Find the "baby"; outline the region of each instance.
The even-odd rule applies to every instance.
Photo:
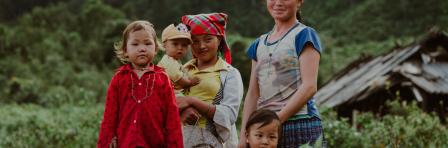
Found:
[[[184,88],[188,88],[195,85],[199,84],[199,79],[195,77],[190,79],[182,70],[182,65],[180,59],[186,55],[188,47],[192,44],[191,36],[189,31],[187,27],[183,24],[179,24],[175,27],[172,23],[164,29],[162,33],[162,38],[163,46],[166,52],[158,64],[158,66],[163,67],[168,75],[171,81],[174,83],[176,96],[184,96],[181,92]]]

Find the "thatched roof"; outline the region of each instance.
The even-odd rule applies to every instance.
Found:
[[[373,58],[362,58],[350,64],[322,87],[318,91],[315,96],[317,103],[324,106],[333,107],[343,104],[356,102],[365,99],[379,91],[384,89],[391,85],[397,84],[396,80],[390,78],[395,75],[400,75],[406,79],[400,79],[400,81],[410,81],[412,86],[420,87],[414,92],[417,96],[415,97],[420,99],[418,90],[423,90],[431,94],[441,94],[448,95],[448,38],[443,32],[431,32],[425,39],[420,42],[409,45],[403,48],[394,49],[387,53]]]

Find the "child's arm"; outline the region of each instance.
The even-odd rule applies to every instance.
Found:
[[[246,124],[251,113],[253,113],[257,108],[257,103],[259,96],[259,86],[257,82],[256,71],[257,62],[253,60],[252,61],[252,65],[250,78],[248,90],[246,94],[246,96],[243,103],[244,105],[243,109],[241,126],[240,133],[240,140],[238,147],[240,148],[244,148],[246,145],[246,132],[245,130]]]
[[[118,122],[118,105],[117,90],[118,79],[114,76],[111,81],[107,92],[105,108],[104,115],[101,126],[97,143],[97,147],[100,148],[106,148],[115,145],[115,147],[117,147],[116,130],[117,130]],[[115,142],[113,142],[113,139],[115,139]]]
[[[170,82],[170,81],[167,76],[166,79],[165,88],[162,89],[164,92],[165,108],[165,119],[164,119],[166,124],[165,129],[166,129],[165,136],[164,134],[166,141],[167,145],[165,145],[169,148],[183,148],[183,143],[181,127],[181,123],[179,115],[179,110],[176,104],[176,99],[174,94],[173,87]]]
[[[200,79],[196,77],[190,78],[186,77],[188,76],[184,76],[182,77],[177,81],[175,82],[183,88],[188,88],[196,85],[199,84],[200,80]]]
[[[181,111],[180,118],[181,122],[184,124],[194,125],[201,116],[198,112],[197,110],[192,107],[187,107],[187,108]]]

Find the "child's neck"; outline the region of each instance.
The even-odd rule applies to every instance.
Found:
[[[173,56],[168,56],[170,57],[177,61],[181,60]]]
[[[149,70],[149,66],[152,64],[148,63],[148,64],[144,66],[140,65],[137,65],[133,63],[131,64],[132,66],[133,71],[137,74],[137,75],[139,79],[143,76],[143,74]]]
[[[218,57],[214,58],[213,58],[207,61],[203,61],[197,60],[197,65],[199,70],[202,70],[213,66],[217,63],[218,59]]]

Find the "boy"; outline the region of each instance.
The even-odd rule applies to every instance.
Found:
[[[190,79],[182,70],[182,65],[180,59],[185,56],[189,45],[192,44],[191,36],[189,31],[187,27],[183,24],[179,24],[175,26],[171,24],[163,30],[162,34],[162,38],[163,46],[165,50],[166,54],[162,58],[158,64],[158,66],[163,67],[171,80],[175,86],[175,92],[176,96],[183,96],[182,92],[181,94],[182,89],[190,87],[199,84],[199,79],[195,77]]]

